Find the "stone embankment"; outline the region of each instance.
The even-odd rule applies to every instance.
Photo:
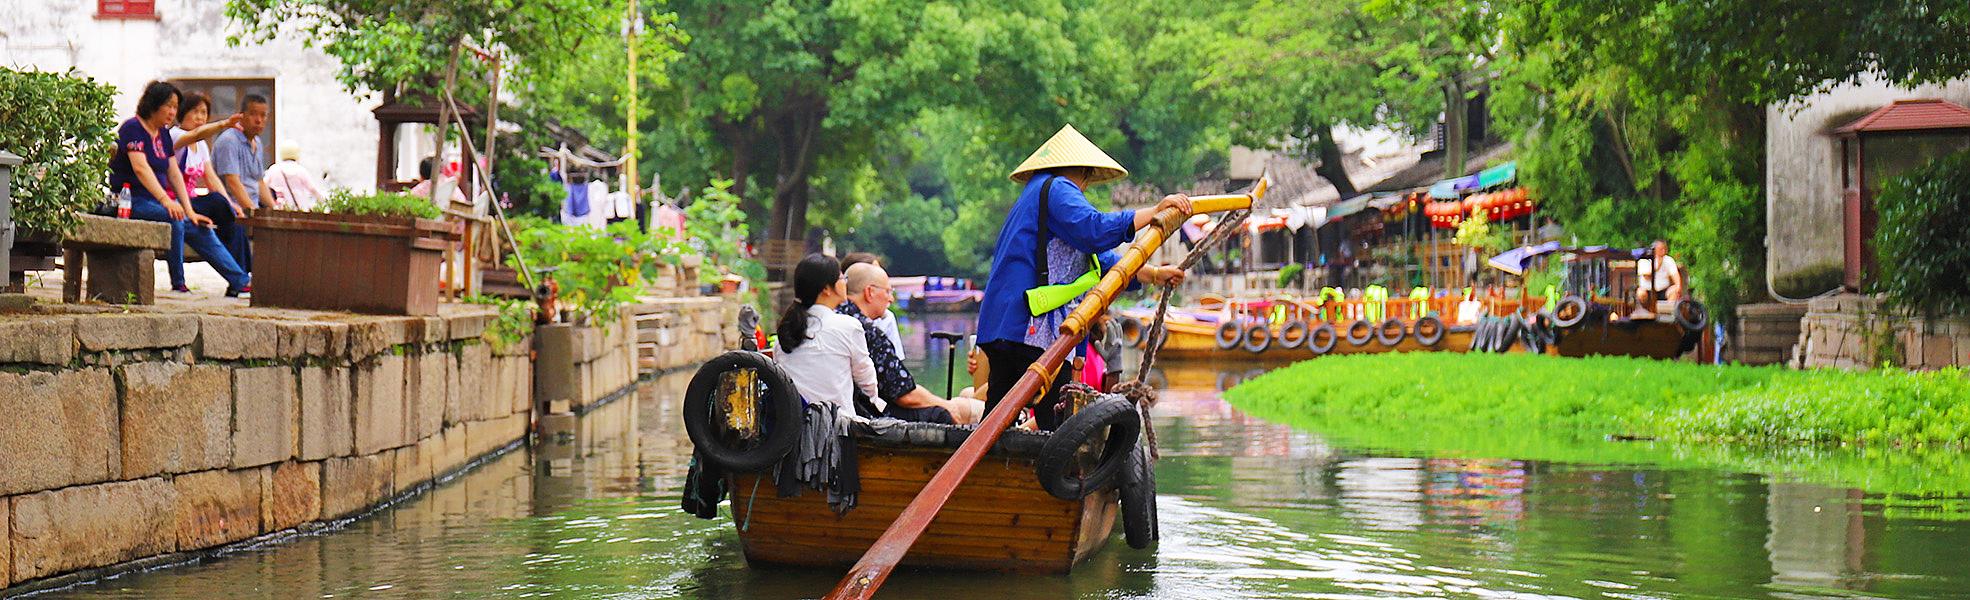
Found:
[[[1970,368],[1970,318],[1929,320],[1886,309],[1879,297],[1845,294],[1812,300],[1800,324],[1796,367],[1866,369],[1886,364],[1911,369]]]
[[[0,316],[0,448],[0,595],[45,588],[118,570],[186,560],[200,551],[326,527],[418,491],[525,441],[533,420],[555,398],[574,408],[598,405],[628,394],[638,382],[636,318],[662,312],[667,323],[720,318],[730,309],[708,297],[627,312],[610,327],[550,327],[542,330],[538,353],[532,339],[502,347],[483,335],[495,315],[475,305],[447,305],[438,317],[384,317],[293,311],[236,310],[223,314],[136,312],[66,305]],[[682,368],[722,351],[726,336],[681,336],[655,351],[663,362]]]

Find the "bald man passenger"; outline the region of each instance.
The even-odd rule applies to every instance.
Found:
[[[966,399],[945,399],[938,397],[919,385],[901,360],[894,344],[870,315],[881,316],[895,299],[886,270],[872,263],[859,263],[850,266],[844,274],[849,300],[838,307],[838,313],[857,318],[863,328],[868,349],[877,369],[878,396],[888,404],[882,415],[909,421],[964,425],[976,423],[982,412],[982,403]],[[858,406],[869,407],[858,395]]]

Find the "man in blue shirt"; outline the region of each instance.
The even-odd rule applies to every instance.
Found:
[[[1035,312],[1026,291],[1045,286],[1071,286],[1097,263],[1102,271],[1112,268],[1119,258],[1112,249],[1133,239],[1135,232],[1148,224],[1159,209],[1173,208],[1189,213],[1190,200],[1183,194],[1168,195],[1152,209],[1099,212],[1088,201],[1083,192],[1089,186],[1126,178],[1128,171],[1068,125],[1013,171],[1010,178],[1025,185],[1000,232],[981,304],[976,339],[991,368],[985,409],[988,413],[1059,335],[1059,326],[1079,300]],[[1033,403],[1040,428],[1051,431],[1063,418],[1056,405],[1059,387],[1071,378],[1063,368],[1049,385],[1045,398]],[[1182,270],[1168,266],[1143,266],[1135,277],[1139,283],[1173,285],[1183,280]]]

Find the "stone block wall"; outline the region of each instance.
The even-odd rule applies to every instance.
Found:
[[[1866,369],[1886,363],[1910,369],[1970,368],[1970,319],[1927,320],[1886,311],[1878,298],[1851,294],[1844,294],[1811,301],[1801,324],[1796,367]]]
[[[534,383],[536,401],[542,404],[543,412],[583,412],[587,407],[610,399],[636,383],[629,319],[619,318],[607,324],[581,325],[563,323],[541,326],[535,334],[539,341],[536,357],[538,375]]]
[[[140,559],[209,548],[358,514],[523,438],[529,426],[533,374],[526,342],[498,350],[480,338],[493,314],[475,307],[449,307],[440,317],[375,317],[291,312],[250,317],[167,313],[45,313],[0,315],[0,415],[0,504],[0,592],[51,582],[48,578]],[[633,381],[625,336],[617,335],[616,358],[593,370],[616,369],[610,381]]]
[[[1738,306],[1736,312],[1738,318],[1733,325],[1729,361],[1752,365],[1786,364],[1793,361],[1797,345],[1800,340],[1801,323],[1808,309],[1806,305],[1797,304],[1767,303]]]
[[[739,333],[735,327],[741,301],[728,297],[697,297],[654,300],[625,308],[626,314],[634,324],[635,365],[639,374],[646,375],[696,365],[726,350],[739,347]]]

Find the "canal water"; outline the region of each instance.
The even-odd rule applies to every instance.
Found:
[[[1250,365],[1171,365],[1156,378],[1171,385],[1153,414],[1164,457],[1157,465],[1163,539],[1153,550],[1131,550],[1117,538],[1069,576],[1019,576],[905,570],[888,581],[884,598],[1330,598],[1375,597],[1543,598],[1970,598],[1970,512],[1959,497],[1938,499],[1927,511],[1898,511],[1884,506],[1875,490],[1814,484],[1787,475],[1665,465],[1576,452],[1563,462],[1404,447],[1401,451],[1338,443],[1330,435],[1251,417],[1220,400],[1219,391],[1256,370]],[[73,598],[817,598],[840,577],[839,571],[745,565],[728,511],[715,521],[697,520],[676,509],[690,448],[678,416],[684,372],[652,380],[636,397],[591,412],[578,434],[554,437],[331,533],[302,537],[181,566],[117,577],[53,594]],[[944,348],[925,339],[929,329],[969,329],[968,317],[905,324],[909,361],[933,391],[943,392]],[[1529,436],[1517,431],[1479,435]]]

